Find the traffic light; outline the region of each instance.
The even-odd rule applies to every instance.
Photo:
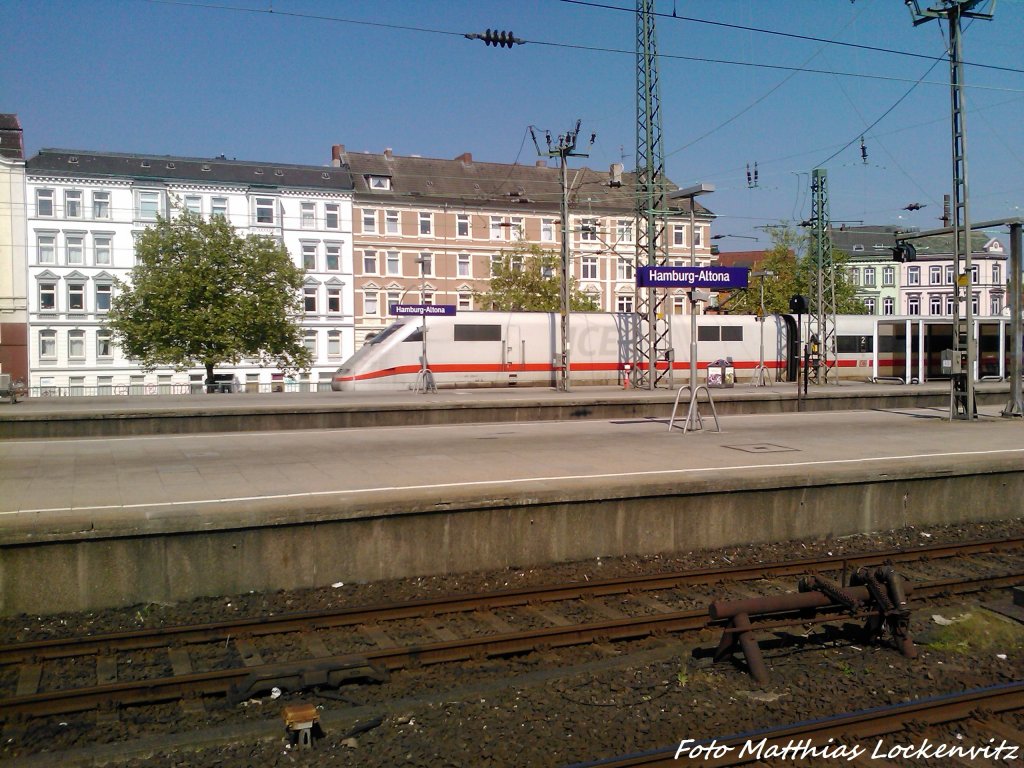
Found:
[[[896,246],[891,249],[893,256],[893,260],[900,263],[916,261],[917,257],[916,248],[908,242],[898,242]]]

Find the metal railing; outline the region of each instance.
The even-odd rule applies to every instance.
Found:
[[[37,386],[27,388],[27,398],[108,397],[124,397],[170,395],[206,395],[206,386],[202,383],[146,383],[92,386]],[[244,382],[239,384],[237,394],[284,393],[316,393],[331,392],[331,381],[322,382]]]

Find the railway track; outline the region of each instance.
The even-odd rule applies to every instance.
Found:
[[[834,573],[882,563],[901,563],[923,573],[913,575],[915,601],[1024,583],[1024,574],[1015,555],[1024,548],[1024,539],[1018,538],[848,556],[712,569],[430,599],[402,603],[238,620],[198,626],[171,627],[82,638],[37,641],[0,646],[0,720],[8,732],[27,718],[96,710],[108,713],[125,706],[180,701],[187,707],[202,707],[202,696],[227,696],[235,702],[262,695],[276,687],[286,690],[335,687],[354,679],[383,680],[389,671],[410,666],[507,655],[597,641],[637,639],[652,635],[704,629],[711,595],[691,595],[712,589],[720,597],[723,584],[812,573]],[[997,561],[968,576],[929,578],[924,571],[939,564],[944,571],[955,569],[986,555]],[[1017,566],[1007,570],[1004,553],[1012,553]]]

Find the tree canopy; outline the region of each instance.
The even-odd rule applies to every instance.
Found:
[[[286,371],[307,369],[313,360],[304,345],[298,319],[303,311],[302,284],[304,272],[294,264],[285,247],[272,238],[252,235],[243,237],[220,215],[208,219],[184,210],[171,219],[160,219],[141,234],[136,243],[136,265],[130,273],[130,283],[118,281],[106,323],[128,357],[138,361],[145,371],[164,365],[180,370],[199,365],[206,369],[208,383],[217,364],[237,364],[242,358],[256,358],[264,365],[274,365]]]
[[[535,311],[560,312],[561,266],[560,256],[552,251],[543,250],[535,244],[522,244],[509,251],[502,251],[499,259],[493,263],[489,291],[475,293],[476,299],[486,308],[509,311]],[[570,310],[575,311],[597,311],[597,302],[588,294],[579,290],[575,279],[570,277]]]
[[[760,292],[762,279],[764,290],[764,306],[766,314],[789,314],[789,301],[794,294],[801,294],[810,299],[813,273],[815,267],[814,258],[806,253],[809,239],[808,235],[788,227],[770,229],[773,245],[758,264],[756,270],[773,272],[775,276],[751,278],[749,287],[732,292],[720,305],[731,314],[757,314],[760,309]],[[833,249],[832,256],[835,272],[835,290],[837,314],[863,314],[866,310],[861,300],[856,297],[856,287],[849,278],[847,267],[849,256],[843,252]]]

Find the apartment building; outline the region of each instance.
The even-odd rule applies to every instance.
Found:
[[[957,290],[952,235],[917,238],[910,241],[917,250],[917,261],[904,263],[893,262],[892,249],[896,244],[895,233],[903,230],[890,224],[835,228],[831,233],[833,247],[850,255],[848,267],[851,278],[870,315],[952,316]],[[1001,243],[979,231],[971,235],[972,261],[972,312],[976,315],[1000,315],[1006,307],[1007,256]]]
[[[0,114],[0,373],[8,374],[17,379],[28,380],[28,301],[25,232],[25,167],[22,130],[16,114]]]
[[[354,187],[353,220],[355,331],[357,346],[392,322],[390,306],[400,303],[450,304],[460,312],[482,309],[476,295],[487,290],[494,262],[505,252],[531,245],[561,253],[561,170],[542,161],[529,165],[478,162],[468,152],[450,160],[396,155],[389,148],[382,153],[350,152],[342,145],[333,146],[333,166],[350,168]],[[602,311],[634,311],[636,290],[634,272],[636,264],[635,221],[636,175],[613,169],[607,173],[579,167],[569,171],[571,273],[581,289],[592,296]],[[674,201],[667,225],[668,260],[675,265],[689,265],[691,256],[689,201]],[[710,230],[714,214],[697,203],[694,212],[693,255],[698,267],[711,263]],[[685,290],[671,292],[670,311],[681,313],[689,310]]]
[[[135,261],[134,238],[160,216],[166,217],[185,209],[207,216],[223,216],[242,234],[262,234],[282,241],[297,264],[305,269],[303,333],[315,360],[308,383],[329,382],[331,371],[355,349],[352,244],[352,184],[348,169],[229,160],[46,149],[26,162],[28,308],[31,385],[36,392],[99,393],[183,392],[192,390],[205,376],[201,369],[179,372],[168,369],[146,373],[120,354],[103,322],[118,280],[127,282]],[[261,369],[257,361],[246,361],[229,369],[252,389],[280,379],[280,372]]]

